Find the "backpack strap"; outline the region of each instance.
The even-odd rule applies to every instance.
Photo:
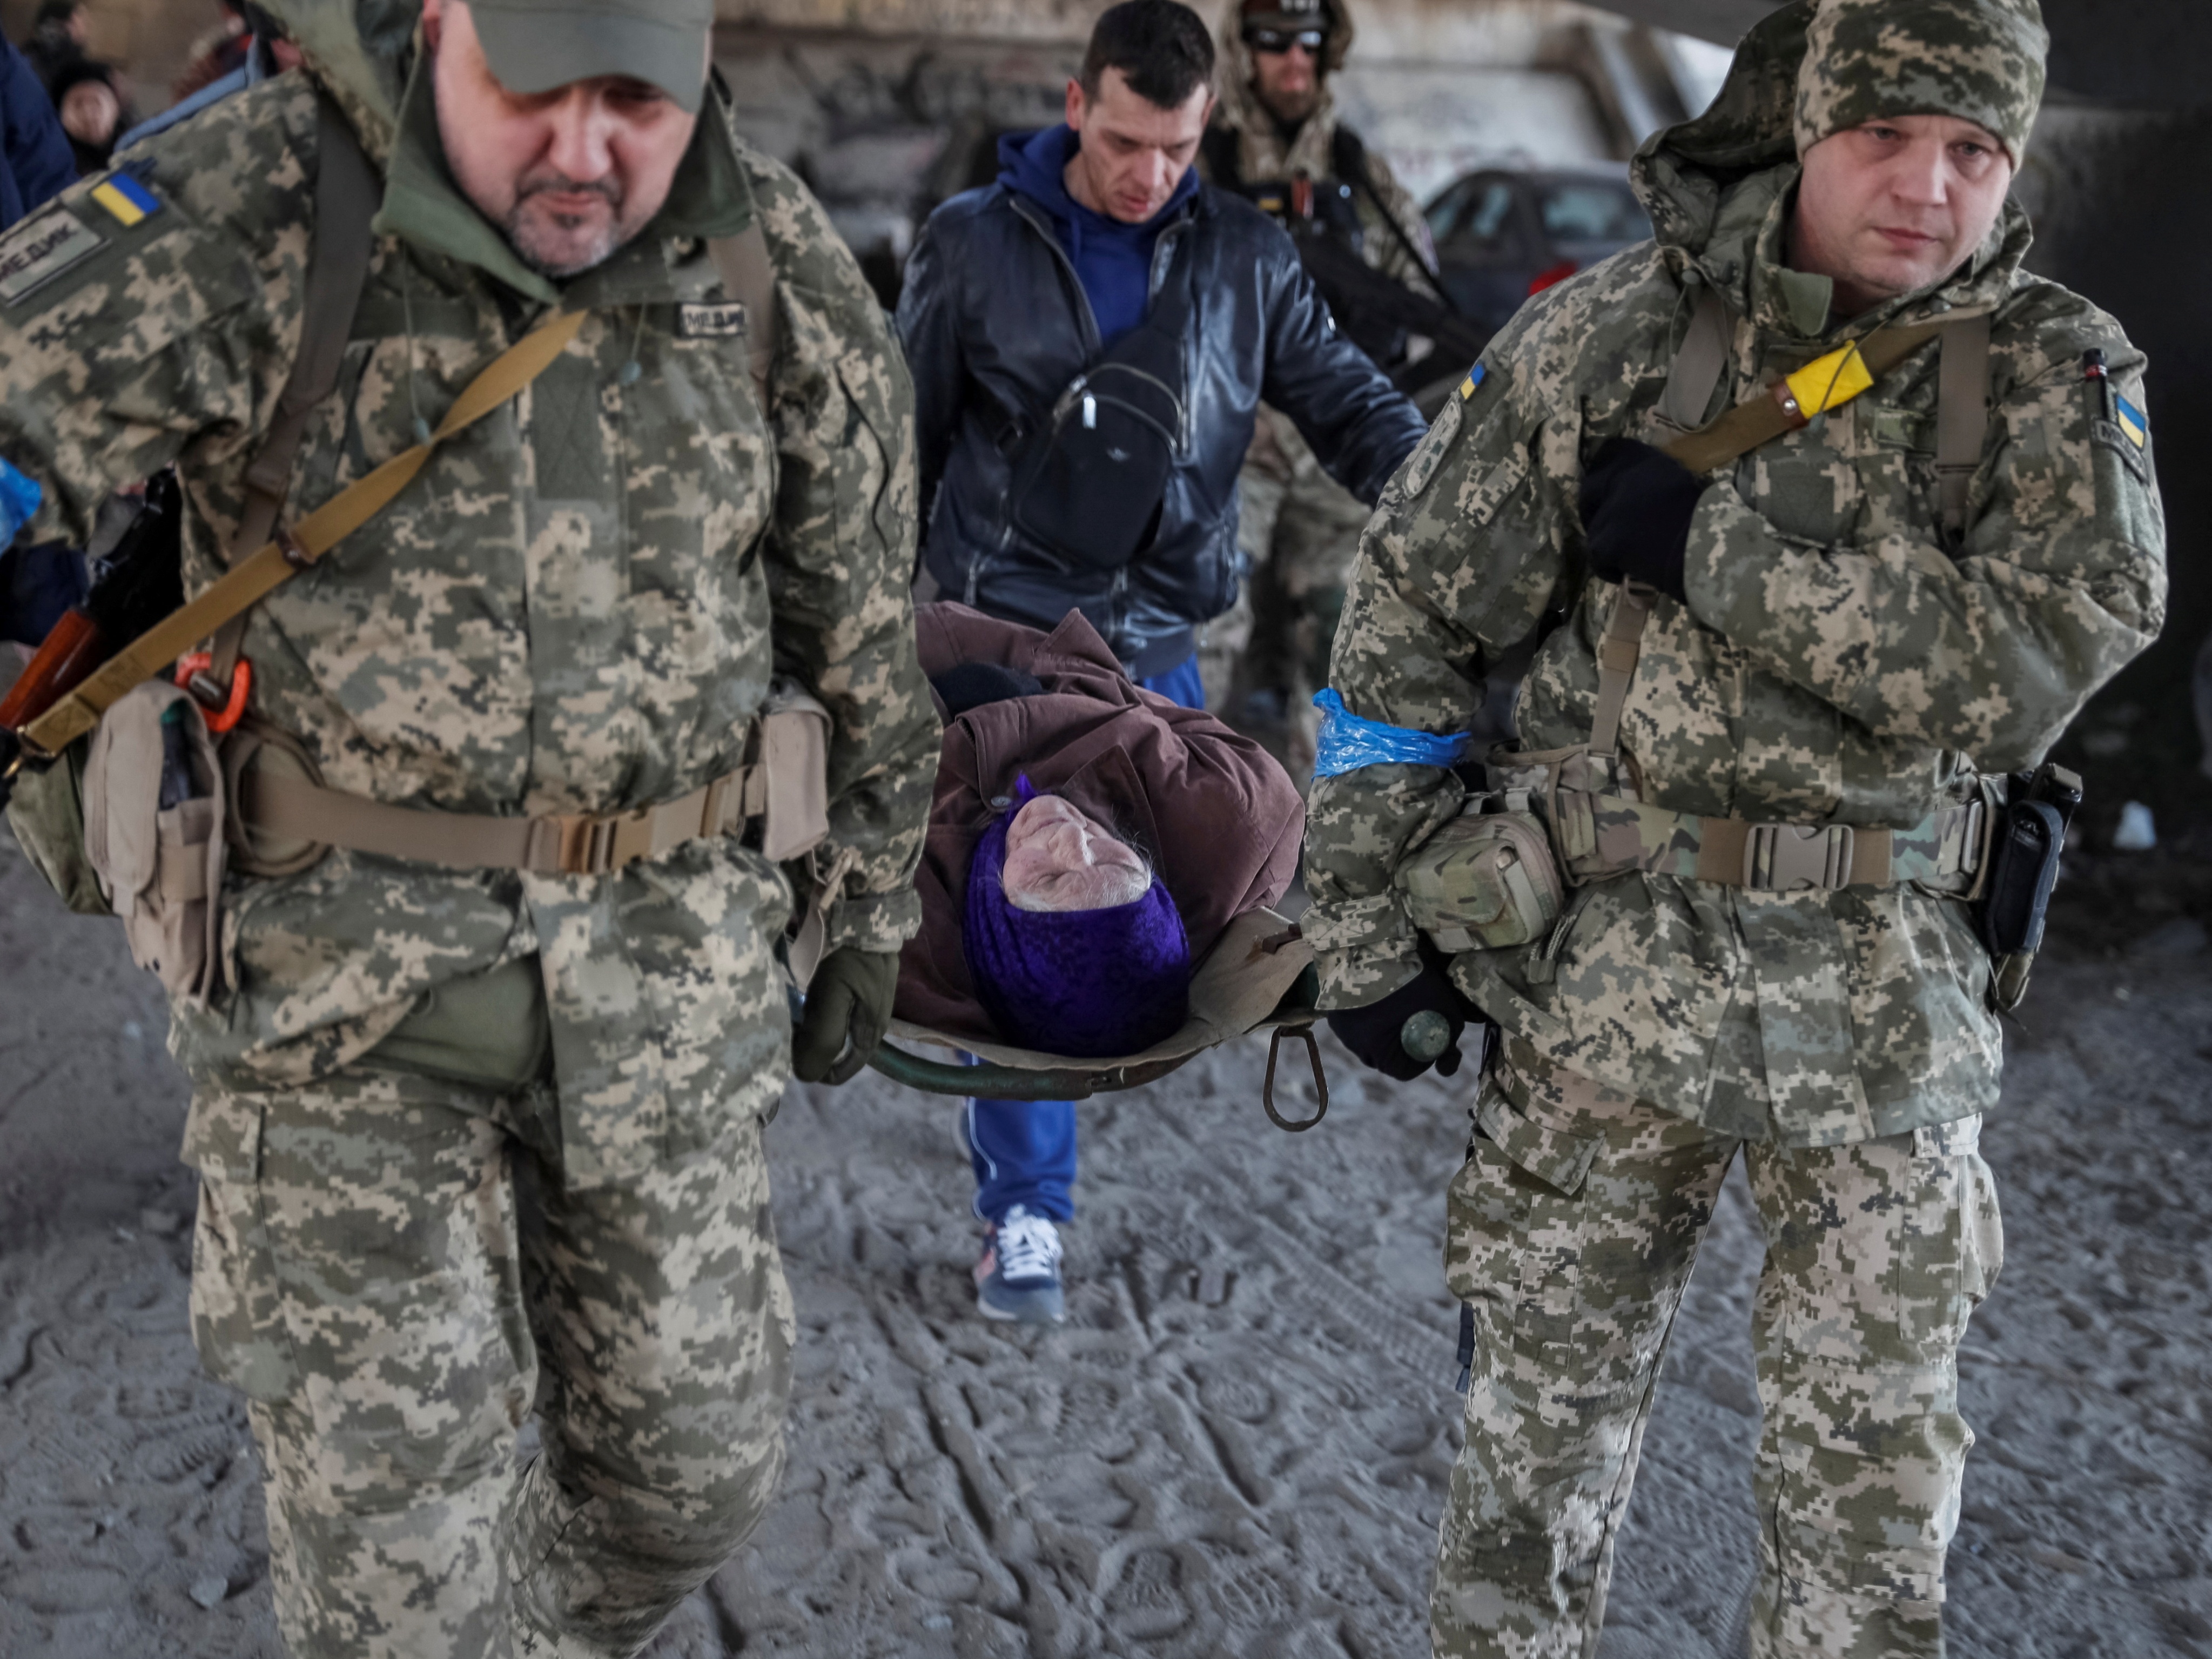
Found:
[[[1208,183],[1225,190],[1243,194],[1243,187],[1241,163],[1241,136],[1237,130],[1219,124],[1208,126],[1201,140],[1201,151]]]
[[[315,228],[307,278],[301,345],[270,428],[246,475],[246,506],[225,561],[234,565],[270,540],[289,491],[291,471],[313,410],[334,392],[373,252],[372,221],[381,202],[381,185],[349,124],[328,96],[318,101],[318,174],[315,188]],[[212,643],[210,672],[217,686],[230,686],[242,645],[246,617],[241,614],[218,631]]]
[[[1692,432],[1704,424],[1712,398],[1720,383],[1733,341],[1735,319],[1730,308],[1717,290],[1709,286],[1701,290],[1682,344],[1674,361],[1656,410],[1663,420],[1680,432]]]
[[[757,219],[737,236],[711,240],[708,249],[728,295],[744,307],[750,370],[757,404],[764,419],[769,409],[772,368],[780,341],[780,325],[775,297],[775,272],[763,232]]]
[[[1942,524],[1948,542],[1954,549],[1964,538],[1971,483],[1980,464],[1988,432],[1990,378],[1991,321],[1984,313],[1966,319],[1946,331],[1942,341],[1937,404],[1936,468]]]

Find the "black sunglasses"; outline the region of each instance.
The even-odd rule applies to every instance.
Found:
[[[1328,40],[1328,31],[1317,29],[1290,31],[1255,26],[1245,30],[1243,37],[1246,46],[1255,51],[1270,54],[1286,52],[1293,45],[1302,47],[1310,55],[1319,56]]]

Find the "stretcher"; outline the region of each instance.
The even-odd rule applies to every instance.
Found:
[[[1193,974],[1188,1020],[1174,1036],[1139,1053],[1113,1058],[1079,1058],[977,1041],[896,1019],[869,1064],[895,1082],[933,1093],[1020,1100],[1076,1099],[1142,1086],[1166,1076],[1212,1048],[1255,1031],[1271,1033],[1261,1103],[1272,1122],[1295,1133],[1318,1125],[1328,1111],[1328,1085],[1314,1031],[1319,987],[1311,950],[1293,922],[1273,910],[1258,908],[1234,920]],[[1290,1120],[1279,1112],[1274,1097],[1278,1058],[1285,1042],[1304,1043],[1316,1089],[1316,1104],[1310,1117]],[[1437,1015],[1416,1015],[1403,1038],[1410,1052],[1432,1059],[1449,1044],[1449,1030]],[[897,1045],[900,1042],[953,1051],[946,1060],[930,1060]],[[962,1052],[975,1056],[972,1065],[959,1060]]]

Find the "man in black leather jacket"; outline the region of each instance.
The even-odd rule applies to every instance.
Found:
[[[1189,171],[1212,107],[1213,46],[1202,21],[1173,0],[1131,0],[1102,16],[1079,78],[1069,84],[1067,126],[1002,141],[1000,181],[951,199],[933,214],[909,261],[896,319],[915,381],[924,512],[924,564],[945,596],[996,616],[1049,630],[1072,608],[1081,610],[1139,683],[1156,681],[1179,702],[1197,702],[1196,629],[1231,607],[1238,592],[1237,479],[1261,400],[1292,418],[1330,474],[1369,505],[1426,430],[1419,412],[1334,325],[1284,230],[1243,198],[1200,185]],[[1070,382],[1185,268],[1194,280],[1195,307],[1185,336],[1189,434],[1170,473],[1155,534],[1125,567],[1105,572],[1079,567],[1024,535],[1009,513],[1011,428],[1042,421]],[[1136,289],[1116,292],[1116,259]]]

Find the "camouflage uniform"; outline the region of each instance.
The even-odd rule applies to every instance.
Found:
[[[2002,1253],[1994,1196],[1977,1150],[1980,1115],[1997,1097],[2001,1051],[1987,963],[1966,906],[1911,884],[1782,893],[1632,872],[1581,887],[1537,943],[1455,957],[1454,981],[1504,1032],[1504,1059],[1483,1087],[1468,1165],[1453,1188],[1449,1262],[1454,1289],[1478,1310],[1467,1445],[1444,1530],[1433,1608],[1438,1653],[1532,1657],[1595,1651],[1608,1571],[1669,1323],[1715,1192],[1740,1145],[1771,1246],[1756,1322],[1765,1413],[1759,1466],[1764,1565],[1753,1647],[1758,1654],[1936,1655],[1944,1559],[1969,1435],[1955,1406],[1954,1349]],[[2083,353],[2101,350],[2114,388],[2138,409],[2142,362],[2116,324],[2080,299],[2020,268],[2028,228],[2009,204],[1990,239],[1960,272],[1850,326],[1994,307],[1989,427],[1961,542],[1947,547],[1934,463],[1938,352],[1928,349],[1856,400],[1747,455],[1708,489],[1690,521],[1686,603],[1657,600],[1631,686],[1621,739],[1643,777],[1644,799],[1675,811],[1765,822],[1910,825],[1991,774],[2043,755],[2088,696],[2151,641],[2163,619],[2162,517],[2150,449],[2114,419]],[[1638,158],[1636,179],[1659,234],[1531,303],[1385,493],[1355,573],[1332,683],[1353,713],[1402,727],[1466,731],[1481,704],[1485,659],[1515,644],[1557,606],[1565,617],[1540,650],[1518,708],[1530,750],[1589,743],[1599,681],[1597,645],[1616,589],[1586,576],[1576,497],[1585,458],[1614,435],[1662,440],[1655,409],[1697,304],[1709,285],[1735,317],[1722,386],[1707,413],[1835,348],[1827,281],[1788,271],[1782,258],[1796,175],[1791,114],[1812,6],[1800,3],[1762,22],[1713,108]],[[1358,1007],[1395,989],[1420,968],[1391,875],[1407,852],[1459,806],[1463,787],[1451,772],[1408,765],[1373,766],[1316,783],[1309,818],[1306,930],[1317,946],[1326,1007]],[[1957,110],[2017,146],[2041,87],[2039,28],[2029,80],[2001,38],[2027,12],[1972,1],[1833,9],[1818,63],[1832,84],[1878,92],[1856,115],[1808,75],[1808,142],[1866,113]]]
[[[305,512],[411,444],[487,362],[558,305],[590,313],[571,346],[523,395],[451,442],[394,504],[257,610],[245,638],[259,715],[299,737],[331,787],[403,805],[483,814],[599,813],[671,799],[733,768],[773,672],[797,676],[832,709],[830,845],[848,868],[830,942],[894,953],[919,923],[912,887],[934,771],[938,726],[916,661],[907,586],[915,528],[910,387],[879,309],[819,207],[790,173],[735,139],[712,97],[661,216],[629,247],[559,290],[526,267],[447,181],[426,70],[398,81],[412,5],[355,0],[294,0],[287,15],[313,68],[269,81],[149,143],[132,163],[156,210],[127,228],[79,190],[59,209],[101,244],[0,310],[0,453],[46,487],[41,532],[81,538],[107,488],[175,459],[187,495],[186,587],[207,586],[243,510],[243,479],[299,349],[318,167],[318,83],[337,99],[388,181],[371,264],[335,396],[314,411],[292,474],[290,512]],[[194,1284],[195,1333],[208,1367],[248,1393],[268,1469],[280,1624],[301,1655],[628,1654],[738,1545],[765,1507],[780,1466],[792,1318],[771,1231],[758,1125],[784,1086],[790,1028],[776,945],[794,905],[794,874],[723,838],[597,878],[452,871],[338,850],[289,879],[231,878],[222,942],[234,993],[212,1008],[176,1007],[171,1045],[195,1085],[184,1154],[204,1176]],[[706,241],[759,222],[776,273],[781,342],[763,412]],[[518,1482],[513,1448],[538,1395],[545,1449]]]
[[[1325,680],[1330,647],[1368,509],[1327,473],[1290,418],[1265,404],[1258,410],[1252,447],[1239,482],[1239,546],[1251,574],[1237,611],[1208,627],[1209,702],[1227,704],[1240,721],[1249,693],[1283,692],[1289,769],[1303,781],[1312,767],[1312,720],[1305,702]],[[1334,179],[1340,114],[1329,80],[1346,61],[1357,33],[1346,0],[1328,0],[1334,16],[1318,104],[1290,142],[1255,94],[1253,58],[1243,38],[1239,0],[1232,0],[1219,32],[1221,95],[1214,122],[1237,135],[1239,176],[1252,184],[1306,176],[1318,181]],[[1426,221],[1381,155],[1366,153],[1370,181],[1401,234],[1394,233],[1376,200],[1362,191],[1354,197],[1364,229],[1363,253],[1370,266],[1424,294],[1435,295],[1427,273],[1406,246],[1407,239],[1433,261]]]

